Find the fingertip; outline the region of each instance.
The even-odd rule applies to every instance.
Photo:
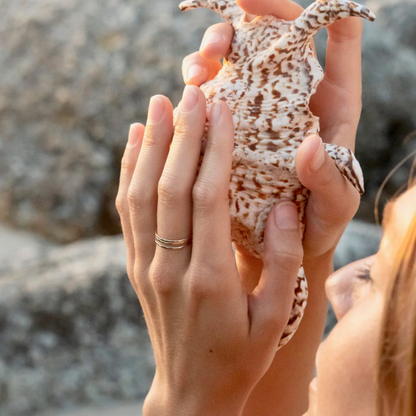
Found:
[[[277,228],[282,230],[295,231],[299,230],[299,223],[298,212],[295,204],[289,201],[283,201],[278,203],[273,212],[274,221]]]
[[[189,85],[193,85],[198,86],[207,81],[208,77],[208,69],[203,66],[199,64],[195,63],[187,67],[184,74],[184,79],[186,84]]]
[[[222,140],[226,140],[229,145],[228,149],[229,149],[231,153],[234,149],[234,126],[233,117],[230,108],[223,100],[219,100],[212,103],[209,117],[210,125],[210,136],[216,135],[220,136]]]
[[[314,134],[305,138],[299,147],[298,150],[296,157],[298,157],[312,159],[313,157],[316,153],[319,147],[322,143],[322,140],[319,135],[315,134]]]
[[[128,137],[128,146],[132,147],[134,146],[143,138],[145,129],[144,125],[140,123],[134,123],[130,125]]]
[[[349,18],[339,20],[335,22],[328,26],[328,35],[331,40],[338,41],[343,41],[355,38],[361,38],[364,28],[363,19],[360,17],[347,17]]]
[[[190,55],[189,55],[183,60],[182,69],[183,78],[186,85],[200,86],[211,79],[215,77],[222,67],[222,66],[219,60],[209,60],[202,56],[199,52],[196,52]]]
[[[234,30],[230,23],[220,23],[209,28],[206,32],[202,41],[200,49],[200,53],[203,58],[210,60],[217,60],[221,59],[226,56],[229,50],[232,39],[234,34]]]
[[[240,8],[246,12],[246,13],[255,14],[257,15],[258,7],[258,2],[257,2],[250,0],[236,0],[236,2]]]
[[[284,200],[277,203],[270,212],[267,220],[264,239],[265,249],[265,261],[270,261],[274,263],[276,259],[277,253],[283,251],[288,248],[292,248],[292,254],[297,255],[301,258],[301,249],[302,251],[299,216],[297,207],[294,203],[288,200]],[[285,248],[283,250],[282,243],[283,239]]]
[[[286,20],[294,20],[303,12],[303,7],[293,1],[287,0],[281,0],[277,1],[275,0],[236,0],[238,5],[247,13],[258,16],[269,15],[273,15],[278,18]]]
[[[305,138],[299,147],[296,154],[295,163],[297,172],[301,182],[304,175],[310,174],[310,171],[315,172],[320,169],[319,168],[323,162],[322,157],[322,153],[325,153],[325,151],[323,142],[319,135],[315,134]],[[325,158],[325,154],[323,155]]]

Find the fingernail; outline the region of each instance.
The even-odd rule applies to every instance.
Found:
[[[293,203],[289,202],[283,202],[279,203],[274,212],[274,217],[276,225],[279,229],[286,230],[299,230],[299,225],[298,212],[296,207]]]
[[[207,45],[216,43],[223,42],[224,40],[224,38],[220,33],[216,32],[211,32],[204,37],[202,45],[202,48],[206,47]]]
[[[197,64],[193,64],[188,68],[187,73],[187,81],[191,80],[193,78],[203,74],[205,71],[205,69],[199,65]]]
[[[164,103],[161,98],[157,96],[153,96],[150,101],[149,110],[148,121],[151,123],[156,123],[160,121],[164,115],[165,109]]]
[[[212,103],[210,115],[210,126],[215,126],[219,121],[221,117],[222,113],[222,109],[220,103],[217,101]]]
[[[319,138],[320,140],[320,144],[311,162],[309,167],[312,172],[316,172],[317,171],[323,166],[325,159],[325,148],[321,138]]]
[[[136,129],[136,124],[132,124],[130,127],[129,131],[128,140],[128,145],[133,147],[137,142],[139,137],[137,127]]]
[[[198,96],[195,87],[191,86],[186,86],[184,92],[182,101],[181,105],[181,109],[185,111],[191,111],[196,105],[198,100]]]

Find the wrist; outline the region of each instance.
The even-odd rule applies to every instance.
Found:
[[[172,387],[163,388],[154,384],[151,389],[145,400],[143,408],[143,416],[175,416],[179,415],[184,416],[241,416],[242,414],[247,397],[240,400],[236,399],[234,392],[232,391],[227,395],[223,395],[219,398],[214,394],[209,394],[201,388],[192,392],[176,392]]]

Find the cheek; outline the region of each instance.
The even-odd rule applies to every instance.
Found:
[[[318,389],[318,415],[323,416],[335,415],[340,416],[360,415],[371,416],[375,413],[378,345],[380,328],[380,320],[382,312],[382,296],[368,295],[351,310],[334,329],[328,338],[321,346],[317,357]]]

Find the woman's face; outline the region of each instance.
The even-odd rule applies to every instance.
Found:
[[[387,289],[392,278],[395,256],[416,211],[416,187],[413,187],[397,200],[386,207],[384,219],[385,230],[379,251],[375,256],[350,264],[329,277],[326,287],[327,295],[333,306],[339,322],[328,337],[319,348],[316,361],[317,377],[310,385],[310,405],[307,416],[376,416],[376,402],[377,394],[376,385],[379,343],[379,337]]]

